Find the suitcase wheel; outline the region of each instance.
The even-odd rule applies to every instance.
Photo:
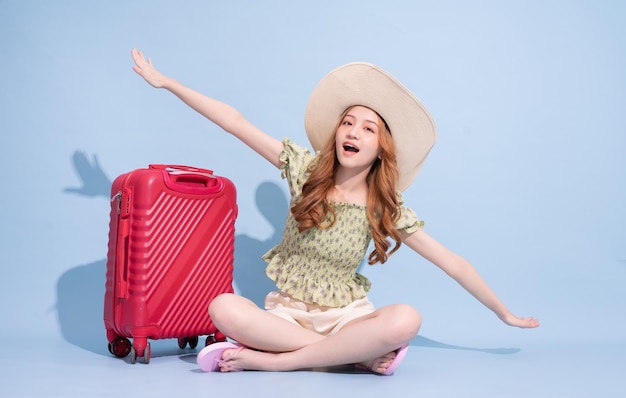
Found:
[[[220,331],[216,331],[213,335],[208,335],[205,341],[205,346],[218,342],[223,342],[227,341],[227,337],[222,333]]]
[[[127,356],[131,351],[132,344],[131,344],[130,340],[124,337],[116,337],[112,342],[108,344],[108,349],[111,354],[117,357],[122,358]]]
[[[182,337],[178,338],[178,345],[180,349],[184,349],[189,343],[189,347],[193,349],[197,347],[199,339],[197,335],[193,337]]]
[[[216,331],[214,335],[214,341],[217,342],[223,342],[227,341],[227,336],[220,332],[221,331]]]
[[[144,350],[142,359],[144,364],[149,364],[151,356],[151,349],[150,344],[148,341]],[[135,364],[137,359],[137,353],[134,347],[135,346],[131,346],[130,353],[130,362],[131,364]]]

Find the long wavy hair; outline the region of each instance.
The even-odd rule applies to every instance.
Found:
[[[368,264],[385,263],[390,255],[399,249],[401,245],[400,234],[394,226],[400,215],[400,207],[396,191],[396,182],[398,178],[398,172],[395,148],[390,130],[382,117],[377,114],[379,125],[385,128],[380,130],[379,141],[382,150],[379,156],[374,162],[366,179],[368,186],[368,194],[366,206],[366,213],[370,225],[374,247],[368,258]],[[328,228],[335,224],[336,216],[335,209],[330,203],[329,198],[334,186],[334,179],[339,163],[336,153],[335,134],[331,134],[327,142],[316,158],[309,167],[310,176],[303,186],[301,198],[292,206],[291,211],[298,225],[300,233],[313,227]],[[336,132],[345,115],[354,107],[350,107],[343,112],[334,130]],[[388,237],[395,241],[393,248],[389,250],[391,246]],[[326,221],[329,214],[330,220]]]

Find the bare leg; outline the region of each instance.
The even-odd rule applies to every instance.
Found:
[[[221,296],[211,306],[211,315],[218,328],[230,337],[253,349],[243,350],[228,362],[229,366],[253,370],[284,371],[359,363],[366,363],[376,358],[372,366],[373,370],[381,372],[388,367],[398,348],[412,339],[417,333],[421,324],[421,318],[418,312],[410,306],[401,304],[382,308],[371,314],[352,321],[335,334],[328,336],[322,336],[293,324],[260,309],[247,299],[232,295]],[[228,357],[231,351],[227,350],[222,357]]]
[[[222,294],[214,299],[209,309],[210,316],[217,328],[227,336],[248,347],[263,351],[276,352],[292,351],[322,340],[324,336],[297,325],[259,308],[256,304],[244,297],[232,294]]]

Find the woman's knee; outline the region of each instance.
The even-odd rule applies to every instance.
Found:
[[[416,309],[409,305],[405,304],[398,304],[389,307],[388,319],[387,319],[390,335],[394,338],[403,341],[407,341],[413,338],[418,332],[421,326],[422,320],[421,314]]]
[[[230,293],[224,293],[215,297],[209,305],[208,311],[212,321],[217,327],[221,329],[225,327],[239,326],[243,320],[241,314],[246,314],[245,309],[251,306],[256,307],[256,305],[246,298]]]
[[[209,305],[208,311],[210,316],[214,323],[222,323],[222,320],[227,317],[230,317],[233,311],[237,298],[234,294],[230,293],[225,293],[217,296],[213,299]]]
[[[215,297],[209,304],[208,310],[209,314],[212,318],[220,313],[223,308],[228,308],[229,304],[233,299],[234,294],[230,293],[224,293]]]

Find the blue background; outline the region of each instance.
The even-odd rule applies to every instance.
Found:
[[[0,178],[2,182],[0,310],[5,320],[1,333],[6,338],[68,343],[90,352],[107,353],[102,316],[110,182],[119,174],[153,163],[186,164],[210,169],[233,180],[238,189],[236,268],[237,291],[258,301],[269,285],[259,256],[278,241],[287,208],[287,188],[276,169],[232,137],[206,121],[167,92],[153,89],[132,71],[131,48],[140,48],[163,72],[200,91],[234,105],[253,123],[278,138],[287,137],[308,146],[302,120],[308,96],[319,79],[333,67],[352,61],[371,61],[388,70],[416,94],[432,113],[438,125],[439,139],[414,184],[404,193],[406,201],[426,223],[426,230],[447,246],[470,260],[514,314],[538,317],[543,325],[535,330],[510,329],[439,270],[405,247],[386,264],[361,269],[374,282],[370,297],[377,306],[406,301],[420,310],[425,320],[417,344],[496,347],[526,344],[584,344],[595,342],[623,345],[626,334],[626,205],[626,36],[625,32],[626,2],[616,1],[354,1],[86,1],[0,0]]]

